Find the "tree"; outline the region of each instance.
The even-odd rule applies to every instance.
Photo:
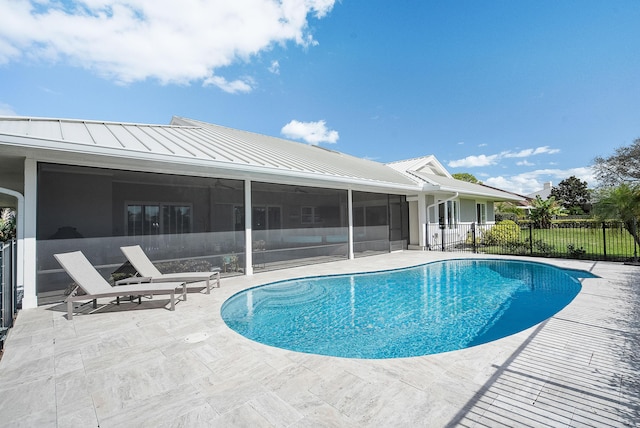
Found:
[[[615,150],[615,154],[605,158],[599,156],[595,158],[593,168],[598,179],[603,186],[614,186],[620,183],[640,183],[640,138],[634,141],[630,146],[621,147]]]
[[[5,242],[15,238],[16,236],[16,223],[15,212],[8,208],[0,208],[0,242]]]
[[[582,214],[586,211],[588,211],[588,205],[590,201],[590,192],[587,186],[587,182],[579,179],[574,176],[572,176],[563,180],[555,187],[551,191],[550,195],[554,197],[570,214]]]
[[[567,215],[565,211],[555,199],[555,197],[551,196],[546,199],[542,199],[538,194],[535,200],[532,201],[532,208],[529,215],[531,220],[537,228],[548,229],[551,227],[551,222],[555,217]]]
[[[631,185],[624,183],[614,187],[602,188],[598,190],[597,197],[597,201],[594,206],[594,213],[603,219],[612,218],[621,219],[627,230],[633,237],[636,243],[640,246],[640,235],[638,228],[640,225],[640,184]]]
[[[507,220],[511,220],[517,222],[518,219],[521,219],[526,217],[525,211],[523,207],[510,202],[498,202],[495,206],[496,211],[495,215],[496,217],[496,221]]]
[[[477,184],[481,184],[481,183],[476,177],[469,173],[454,173],[456,174],[452,174],[452,177],[458,180],[464,181]]]

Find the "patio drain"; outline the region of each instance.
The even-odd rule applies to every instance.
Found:
[[[188,343],[195,343],[200,342],[205,340],[210,336],[205,332],[200,332],[192,334],[191,334],[185,337],[184,341]]]

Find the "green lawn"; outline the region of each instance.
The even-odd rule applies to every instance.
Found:
[[[632,236],[620,225],[608,227],[603,231],[601,223],[596,227],[554,227],[550,229],[529,229],[528,225],[521,229],[521,241],[516,245],[510,245],[480,246],[477,251],[495,254],[528,254],[544,256],[579,258],[601,260],[605,259],[605,254],[607,260],[625,260],[634,257],[634,241]],[[640,248],[636,248],[639,253]]]

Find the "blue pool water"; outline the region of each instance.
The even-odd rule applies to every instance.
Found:
[[[484,260],[469,259],[435,262],[409,268],[370,273],[303,278],[264,285],[237,293],[222,304],[222,317],[228,326],[245,337],[268,345],[301,352],[342,357],[375,359],[409,357],[445,352],[481,344],[519,332],[548,318],[563,308],[577,295],[581,288],[577,273],[538,263],[504,260]]]

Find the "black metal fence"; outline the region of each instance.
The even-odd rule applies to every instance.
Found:
[[[12,327],[18,308],[17,271],[17,242],[14,240],[3,243],[0,243],[0,351],[3,349],[8,329]]]
[[[469,225],[460,225],[450,229],[443,229],[436,244],[431,246],[431,250],[456,251],[468,251],[478,253],[510,255],[519,255],[594,260],[621,261],[637,261],[640,247],[621,221],[581,221],[553,221],[551,228],[545,229],[536,228],[533,223],[517,224],[511,221],[505,221],[492,225],[473,224]]]

